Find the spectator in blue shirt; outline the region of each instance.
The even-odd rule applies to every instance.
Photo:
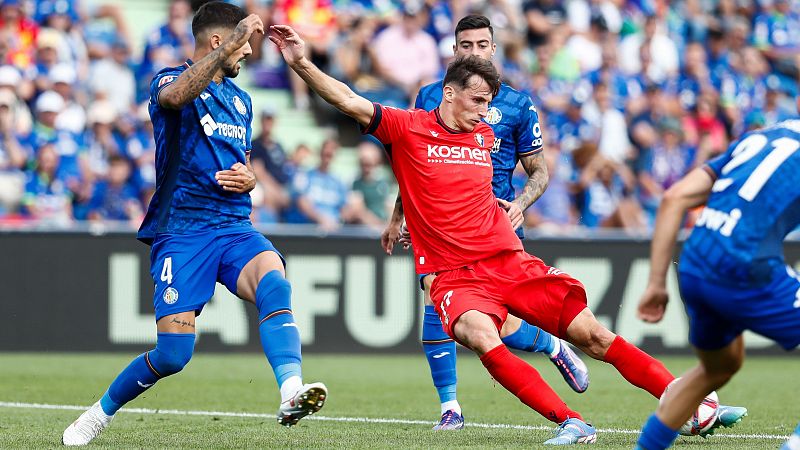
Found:
[[[324,231],[331,231],[336,229],[342,224],[342,217],[348,198],[348,189],[344,182],[330,172],[332,162],[338,149],[338,143],[332,139],[327,139],[322,145],[320,152],[319,165],[314,169],[299,172],[295,175],[290,189],[291,197],[291,205],[286,215],[286,223],[310,223],[319,225]]]
[[[89,205],[88,219],[95,221],[109,220],[116,221],[127,221],[134,225],[138,225],[142,218],[143,210],[137,190],[131,182],[131,166],[129,161],[121,155],[114,155],[109,158],[109,166],[106,178],[95,185],[93,195]]]

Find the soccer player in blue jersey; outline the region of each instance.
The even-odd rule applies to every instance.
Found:
[[[181,371],[191,358],[195,341],[195,319],[212,296],[217,280],[241,298],[257,305],[262,346],[278,383],[281,399],[277,419],[280,424],[290,426],[322,407],[328,393],[322,383],[302,384],[300,338],[291,310],[291,288],[285,277],[283,257],[270,242],[254,229],[249,219],[251,201],[248,192],[254,187],[255,177],[249,168],[252,110],[250,96],[229,80],[239,74],[240,62],[252,52],[248,40],[253,33],[264,33],[263,21],[255,14],[248,16],[238,7],[220,2],[203,4],[191,22],[196,44],[193,58],[179,67],[163,69],[151,81],[150,112],[154,127],[157,151],[157,188],[137,238],[151,245],[151,274],[155,283],[154,303],[158,333],[156,347],[134,359],[111,384],[101,399],[65,430],[62,440],[65,445],[86,445],[108,426],[117,410],[165,377]]]
[[[494,194],[507,208],[519,239],[523,238],[523,211],[539,198],[547,187],[548,175],[542,151],[543,145],[542,132],[536,109],[529,96],[517,91],[506,84],[502,84],[499,92],[492,101],[485,120],[496,134],[492,151],[493,177],[492,182]],[[456,395],[456,346],[443,329],[430,297],[430,290],[435,274],[420,274],[420,283],[424,291],[425,303],[422,342],[441,405],[441,420],[434,430],[452,430],[464,428],[464,419]],[[586,366],[565,342],[510,314],[501,331],[504,343],[511,348],[547,354],[571,388],[577,392],[584,392],[588,387],[589,380]],[[496,48],[493,38],[493,30],[488,18],[478,15],[470,15],[461,19],[456,26],[454,51],[456,58],[474,55],[491,60]],[[395,241],[400,237],[403,220],[402,202],[399,195],[389,224],[382,236],[382,246],[387,253],[391,253]],[[421,88],[414,107],[430,111],[438,107],[442,100],[443,82],[439,81]],[[513,172],[520,160],[529,177],[521,194],[516,197],[511,181]]]
[[[727,152],[691,172],[667,191],[658,212],[651,250],[651,268],[648,286],[639,303],[638,316],[646,322],[657,322],[662,319],[667,303],[666,276],[672,257],[674,244],[686,211],[702,204],[706,205],[683,247],[678,270],[681,293],[690,323],[689,340],[696,349],[700,362],[671,387],[656,411],[646,422],[637,447],[648,450],[665,449],[673,443],[678,430],[708,393],[725,385],[740,368],[744,359],[743,331],[750,330],[769,338],[788,350],[800,346],[800,277],[783,259],[782,242],[785,236],[800,224],[800,118],[749,132],[731,146]],[[721,410],[720,421],[732,423],[737,419],[730,410]],[[793,436],[795,448],[800,448],[800,427]]]

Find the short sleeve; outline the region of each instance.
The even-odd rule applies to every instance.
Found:
[[[181,72],[182,71],[177,68],[160,72],[152,79],[150,86],[150,104],[161,107],[158,101],[158,97],[161,91],[167,86],[176,81]]]
[[[363,129],[363,134],[370,134],[376,137],[379,141],[385,145],[390,145],[399,141],[409,128],[412,116],[412,112],[388,106],[384,106],[378,103],[373,103],[374,111],[372,119],[368,126]]]
[[[735,148],[741,140],[735,142],[730,145],[726,152],[708,161],[703,167],[714,179],[718,178],[721,174],[723,168],[732,158],[732,153]]]
[[[516,152],[518,156],[528,156],[536,154],[542,151],[543,145],[542,129],[540,124],[537,110],[530,97],[527,97],[524,105],[520,110],[521,113],[520,124],[517,130]]]

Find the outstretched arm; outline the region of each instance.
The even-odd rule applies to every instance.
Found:
[[[705,168],[699,168],[692,171],[667,191],[664,196],[658,210],[655,227],[651,244],[650,271],[648,286],[639,303],[638,316],[643,321],[656,323],[662,319],[668,299],[666,288],[666,277],[672,258],[674,245],[686,212],[691,208],[704,204],[708,199],[714,180]]]
[[[298,74],[308,86],[327,102],[343,113],[353,118],[363,126],[369,126],[374,113],[374,106],[369,100],[356,94],[345,84],[329,76],[323,72],[305,57],[305,43],[293,29],[286,25],[272,25],[270,29],[269,39],[278,47],[290,68]]]
[[[264,33],[264,26],[258,15],[252,13],[238,24],[231,35],[214,50],[196,62],[179,76],[176,81],[162,89],[158,96],[158,102],[163,107],[171,109],[180,109],[198,97],[206,88],[227,59],[248,42],[251,35],[255,32]]]

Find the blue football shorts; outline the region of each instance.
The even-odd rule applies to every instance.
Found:
[[[686,272],[679,272],[679,281],[681,293],[690,323],[689,339],[692,345],[702,350],[718,350],[728,345],[745,330],[750,330],[774,341],[785,349],[790,350],[800,345],[800,279],[795,271],[781,262],[773,266],[770,274],[762,285],[743,288],[740,283],[732,282],[708,281]]]
[[[151,247],[151,275],[155,283],[154,306],[157,320],[168,315],[194,310],[198,316],[205,305],[213,296],[216,282],[220,282],[232,293],[236,294],[239,275],[244,266],[257,255],[265,251],[274,251],[283,259],[272,243],[250,225],[238,225],[211,230],[182,234],[158,233]]]

